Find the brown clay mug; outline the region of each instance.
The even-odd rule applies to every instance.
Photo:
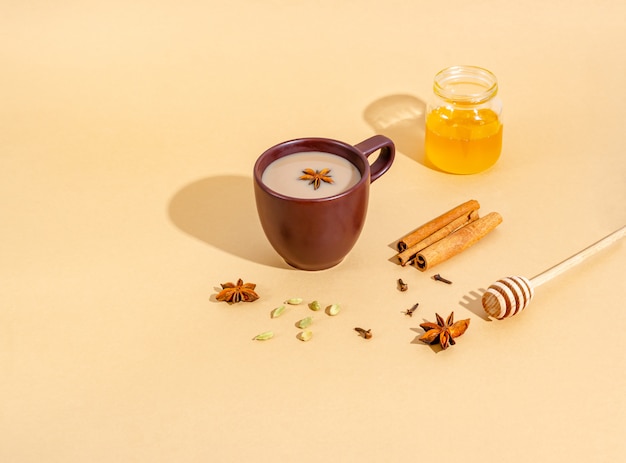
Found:
[[[270,243],[279,255],[291,266],[305,270],[320,270],[332,267],[341,262],[354,246],[362,230],[366,217],[370,185],[388,170],[393,162],[395,154],[395,144],[387,137],[376,135],[353,146],[344,142],[326,138],[302,138],[284,142],[269,148],[257,160],[254,167],[254,187],[257,209],[262,227]],[[296,187],[300,191],[307,190],[306,194],[314,197],[303,197],[289,189]],[[379,156],[369,165],[368,156],[380,150]],[[352,180],[346,181],[350,168],[353,172]],[[279,180],[281,184],[272,183],[270,175]],[[282,162],[280,169],[273,167]],[[328,157],[320,160],[316,155]]]

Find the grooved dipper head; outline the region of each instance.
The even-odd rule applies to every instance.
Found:
[[[530,302],[535,293],[531,283],[527,278],[518,276],[511,276],[499,280],[492,284],[482,296],[482,305],[486,313],[490,316],[497,319],[503,319],[514,315],[523,310]]]

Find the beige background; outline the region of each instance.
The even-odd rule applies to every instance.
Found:
[[[499,277],[515,274],[531,277],[626,223],[626,165],[624,131],[626,95],[626,4],[622,1],[330,1],[23,1],[3,0],[0,19],[0,462],[48,462],[423,461],[510,462],[619,461],[626,450],[625,242],[621,242],[540,289],[527,312],[506,321],[486,321],[473,297]],[[358,244],[339,267],[311,274],[288,268],[266,242],[254,210],[251,170],[258,153],[277,142],[303,136],[324,136],[356,143],[379,132],[393,137],[399,150],[394,167],[372,186],[368,219]],[[454,63],[482,65],[498,75],[505,108],[504,152],[496,167],[475,176],[454,176],[433,171],[422,165],[423,109],[435,72]],[[483,212],[500,211],[505,222],[471,250],[434,269],[455,282],[451,287],[432,281],[432,273],[393,265],[390,244],[415,227],[471,197],[480,201]],[[315,316],[313,341],[298,342],[293,324],[309,310],[298,306],[279,319],[269,319],[270,310],[292,295],[343,305],[339,317]],[[451,312],[472,322],[454,347],[440,353],[417,341],[420,322]],[[239,278],[257,283],[260,301],[229,306],[214,300],[218,284]],[[251,342],[254,335],[270,328],[277,334],[269,343]],[[369,342],[355,335],[355,325],[373,329]],[[409,284],[409,292],[399,293],[394,282],[401,277]],[[416,302],[421,306],[411,319],[401,313]]]

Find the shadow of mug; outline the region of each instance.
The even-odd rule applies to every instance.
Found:
[[[236,256],[264,265],[280,268],[290,268],[274,251],[265,238],[257,216],[253,193],[253,181],[249,176],[223,176],[207,177],[186,185],[173,196],[168,206],[168,214],[170,219],[179,229],[201,241]]]
[[[424,153],[424,130],[426,103],[418,98],[410,95],[398,94],[384,97],[373,102],[364,110],[364,119],[377,133],[386,136],[394,141],[397,151],[402,153],[425,166]]]

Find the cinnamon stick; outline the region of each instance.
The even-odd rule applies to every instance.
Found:
[[[421,226],[401,239],[397,245],[398,251],[402,252],[418,243],[442,228],[449,224],[456,219],[462,216],[469,216],[470,212],[481,208],[477,200],[469,200]]]
[[[474,244],[484,237],[502,222],[502,217],[496,212],[492,212],[481,218],[458,229],[446,237],[419,252],[415,259],[415,264],[418,269],[424,271],[429,269],[440,263],[441,263],[458,254]]]
[[[479,218],[479,214],[477,210],[473,210],[468,213],[470,214],[465,214],[455,219],[451,222],[436,231],[419,242],[399,253],[396,256],[402,266],[405,266],[411,262],[416,257],[417,253],[438,241],[444,238],[459,228],[473,222]]]

